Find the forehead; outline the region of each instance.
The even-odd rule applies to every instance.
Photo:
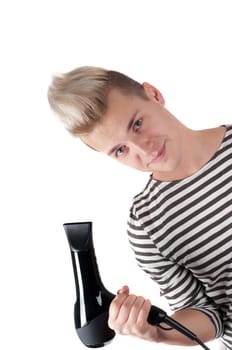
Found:
[[[82,139],[85,143],[99,151],[107,153],[110,148],[116,144],[123,141],[123,140],[128,123],[132,117],[134,113],[138,110],[139,104],[141,103],[142,99],[136,96],[130,95],[124,95],[119,91],[115,89],[111,91],[108,96],[108,107],[106,112],[103,117],[101,122],[87,135],[83,136]]]
[[[140,98],[134,95],[124,94],[119,90],[117,89],[113,89],[109,92],[107,100],[107,110],[104,116],[103,117],[103,123],[109,121],[110,119],[110,122],[116,121],[121,117],[127,116],[128,113],[133,110],[133,109]]]

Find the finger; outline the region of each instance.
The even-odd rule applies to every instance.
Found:
[[[142,308],[141,308],[137,318],[137,324],[141,326],[144,325],[144,327],[147,323],[148,315],[150,311],[151,307],[151,303],[150,300],[146,299],[145,299],[143,304]]]
[[[142,308],[143,308],[145,302],[145,298],[141,296],[140,296],[136,298],[131,308],[130,314],[128,319],[128,323],[129,322],[133,324],[136,323]]]
[[[126,285],[125,285],[117,291],[117,294],[124,293],[129,294],[129,287]]]
[[[134,295],[128,295],[125,299],[121,305],[119,312],[117,316],[117,323],[119,324],[123,324],[127,322],[130,316],[131,310],[132,309],[137,297]]]
[[[108,323],[109,327],[113,329],[118,333],[124,334],[128,334],[128,326],[127,322],[130,315],[131,309],[137,297],[134,295],[128,295],[124,293],[120,293],[111,304],[110,309],[110,311]]]
[[[109,314],[111,321],[116,319],[117,318],[120,311],[120,309],[123,303],[124,303],[128,296],[128,294],[119,292],[116,296],[111,303],[109,309]]]

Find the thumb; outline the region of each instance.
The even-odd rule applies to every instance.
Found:
[[[124,294],[129,294],[129,287],[126,285],[124,285],[124,286],[120,288],[117,292],[117,294],[126,293]]]

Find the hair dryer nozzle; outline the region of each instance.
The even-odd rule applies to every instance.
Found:
[[[80,223],[67,223],[63,225],[64,229],[66,233],[69,244],[72,251],[87,251],[91,249],[92,243],[92,223],[90,222],[84,222]]]

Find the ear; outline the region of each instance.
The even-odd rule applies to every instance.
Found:
[[[147,95],[149,99],[154,99],[159,103],[164,106],[165,105],[165,101],[163,96],[159,90],[150,84],[146,82],[145,81],[142,85],[146,94]]]

